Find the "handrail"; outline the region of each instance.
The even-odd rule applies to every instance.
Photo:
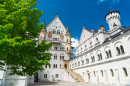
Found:
[[[62,68],[67,72],[69,72],[72,77],[76,80],[78,80],[71,72],[64,67]]]

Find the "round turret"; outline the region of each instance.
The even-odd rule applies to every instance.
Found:
[[[118,11],[114,11],[110,9],[109,13],[105,16],[105,18],[109,26],[110,30],[112,30],[116,28],[121,26],[120,17],[120,12]],[[115,25],[116,25],[116,26],[115,27]]]

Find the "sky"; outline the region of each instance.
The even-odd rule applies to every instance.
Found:
[[[105,19],[106,14],[108,14],[110,9],[110,8],[115,11],[119,11],[120,12],[121,20],[121,24],[126,27],[130,26],[130,0],[37,0],[37,4],[36,7],[38,10],[42,10],[44,12],[42,17],[40,19],[40,23],[43,23],[44,19],[45,19],[47,25],[55,18],[56,14],[57,13],[64,26],[65,26],[66,28],[68,23],[69,27],[73,40],[77,41],[72,45],[77,46],[77,42],[80,38],[81,32],[83,27],[85,27],[91,29],[98,30],[101,25],[105,26],[105,30],[108,31],[109,29],[108,25]]]

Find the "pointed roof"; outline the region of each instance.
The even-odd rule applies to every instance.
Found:
[[[70,33],[69,27],[67,23],[67,33]]]
[[[118,12],[120,15],[120,12],[118,11],[114,11],[110,8],[110,11],[109,12],[105,17],[106,20],[106,16],[113,13],[117,13]]]
[[[111,12],[112,12],[114,11],[110,8],[109,14]]]
[[[46,27],[45,22],[45,18],[43,22],[44,26],[43,24],[43,29],[47,29],[44,27]]]
[[[65,26],[63,24],[58,16],[58,13],[56,13],[56,17],[46,26],[46,28],[57,18],[65,29],[66,30]]]

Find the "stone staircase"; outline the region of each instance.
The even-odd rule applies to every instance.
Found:
[[[63,68],[65,71],[70,73],[70,77],[71,75],[73,79],[77,82],[84,82],[84,81],[81,75],[77,73],[72,70],[64,68]]]

